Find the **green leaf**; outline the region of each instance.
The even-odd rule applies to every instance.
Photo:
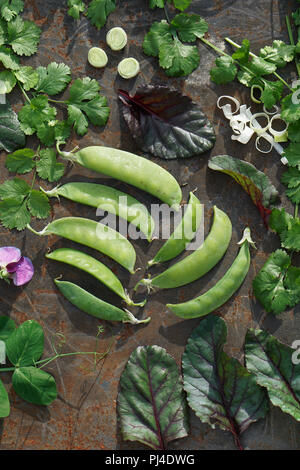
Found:
[[[3,226],[11,230],[16,229],[20,231],[25,229],[28,223],[30,223],[31,217],[26,205],[25,201],[20,201],[20,199],[11,197],[11,198],[0,201],[0,219]]]
[[[184,388],[186,392],[189,405],[203,423],[207,423],[213,428],[217,425],[223,430],[227,430],[233,433],[236,444],[240,447],[240,435],[254,422],[265,417],[268,410],[268,404],[264,391],[256,384],[255,379],[237,360],[228,356],[223,350],[227,337],[227,329],[224,320],[216,316],[209,316],[201,322],[199,326],[195,329],[189,339],[182,358],[182,364],[184,380]]]
[[[30,135],[34,134],[41,125],[48,122],[54,120],[57,113],[57,109],[49,105],[49,102],[47,97],[43,95],[40,95],[30,101],[32,102],[23,106],[18,115],[21,123],[21,126],[26,135]]]
[[[115,0],[92,0],[88,8],[87,12],[87,16],[91,21],[92,24],[96,26],[100,30],[104,26],[107,20],[108,15],[114,11],[116,7],[116,3]]]
[[[18,367],[33,365],[38,359],[39,361],[44,349],[44,335],[43,330],[40,324],[33,320],[29,320],[22,323],[9,337],[6,342],[7,355],[11,363]]]
[[[291,258],[284,250],[277,250],[273,253],[272,253],[262,268],[253,281],[254,294],[263,306],[267,312],[272,312],[277,315],[283,312],[288,307],[294,307],[300,300],[300,269],[291,266]],[[290,282],[290,273],[293,272],[293,283]],[[297,278],[295,275],[294,269],[298,269]]]
[[[1,46],[5,44],[7,40],[7,26],[6,22],[2,19],[0,17],[0,44]]]
[[[12,382],[14,390],[21,398],[30,403],[47,406],[51,404],[57,397],[57,390],[54,378],[46,372],[33,366],[29,367],[20,367],[15,370],[12,377]]]
[[[194,14],[190,15],[182,13],[174,17],[174,19],[171,22],[172,26],[175,28],[178,33],[179,37],[182,41],[189,42],[195,42],[198,38],[202,38],[208,30],[208,25],[206,21],[198,15]]]
[[[39,176],[43,179],[53,182],[57,181],[63,176],[65,169],[64,163],[58,163],[56,157],[56,152],[52,149],[46,149],[40,151],[40,158],[36,165]]]
[[[296,121],[300,120],[300,107],[298,103],[293,103],[292,96],[293,98],[293,93],[291,94],[286,96],[281,102],[281,116],[283,120],[289,123],[292,123]]]
[[[37,135],[40,141],[45,145],[50,147],[54,145],[57,140],[62,143],[66,141],[70,135],[71,131],[71,125],[66,121],[60,121],[57,120],[44,123],[39,126],[37,131]]]
[[[0,72],[0,94],[8,94],[12,91],[15,86],[17,82],[14,73],[10,71],[6,70]]]
[[[85,9],[85,3],[81,0],[68,0],[68,8],[69,6],[68,14],[75,19],[79,19],[80,17],[80,13],[82,13]]]
[[[175,7],[176,8],[182,11],[183,11],[188,8],[188,7],[191,3],[192,0],[167,0],[170,2],[168,3],[173,3]]]
[[[0,8],[1,16],[8,22],[9,22],[16,16],[24,10],[24,2],[21,0],[0,0]]]
[[[6,69],[14,70],[18,70],[20,67],[19,58],[13,53],[11,49],[1,45],[0,48],[0,61]]]
[[[0,316],[0,340],[6,342],[10,335],[13,333],[16,328],[15,322],[10,318],[6,316]],[[0,402],[1,404],[1,400],[0,398]]]
[[[282,246],[288,250],[296,251],[300,251],[300,219],[292,217],[290,214],[286,213],[285,209],[280,210],[275,207],[272,211],[270,218],[270,226],[280,237]]]
[[[260,57],[267,61],[272,63],[279,67],[285,67],[287,63],[292,61],[294,58],[295,46],[286,44],[280,40],[274,40],[272,46],[266,46],[260,50]]]
[[[30,187],[23,179],[18,178],[14,178],[10,180],[6,180],[3,184],[0,185],[0,198],[3,199],[15,198],[21,201],[29,194],[31,188]]]
[[[40,28],[36,26],[34,22],[30,21],[23,21],[21,17],[18,16],[7,25],[7,35],[8,39],[7,42],[12,48],[15,53],[21,56],[31,56],[37,52],[37,48],[40,38],[41,32]]]
[[[10,415],[10,407],[9,398],[6,390],[1,380],[0,381],[0,418],[4,418]]]
[[[281,99],[283,91],[283,83],[279,81],[273,81],[275,82],[269,81],[264,79],[263,84],[264,84],[264,88],[260,99],[267,109],[269,109],[276,105],[277,102]]]
[[[245,39],[242,42],[242,46],[236,49],[236,50],[232,55],[232,59],[237,60],[242,64],[247,63],[249,62],[250,44],[249,40]]]
[[[43,219],[49,217],[50,213],[50,205],[49,200],[46,194],[40,191],[36,190],[32,190],[30,193],[27,204],[32,216],[36,217],[39,219]]]
[[[288,138],[291,142],[300,143],[300,120],[294,122],[289,124],[288,131]]]
[[[246,363],[247,369],[255,375],[257,383],[261,386],[266,388],[270,399],[273,405],[280,407],[282,411],[291,415],[298,421],[300,421],[300,364],[295,364],[292,357],[294,350],[288,346],[282,343],[273,336],[262,330],[256,330],[252,329],[247,332],[245,345]]]
[[[216,66],[211,69],[210,73],[212,81],[218,84],[223,84],[228,83],[234,80],[237,74],[237,68],[232,58],[227,56],[218,57],[215,62]]]
[[[154,7],[163,8],[165,4],[165,0],[149,0],[150,4],[149,2],[149,7],[152,9],[156,8]]]
[[[300,165],[300,143],[290,143],[290,145],[286,148],[285,149],[283,154],[287,159],[290,166],[295,167],[299,165]]]
[[[19,148],[24,147],[25,143],[25,136],[21,128],[20,123],[16,114],[11,107],[9,103],[5,104],[0,104],[0,149],[3,149],[7,152],[13,152]]]
[[[56,62],[52,62],[47,67],[38,67],[36,70],[38,74],[38,82],[35,88],[38,92],[47,94],[51,96],[63,92],[71,80],[71,71],[69,67],[63,63],[57,64]]]
[[[286,172],[284,172],[281,178],[281,182],[287,186],[286,194],[289,198],[294,204],[300,204],[300,172],[299,168],[294,167],[290,167]]]
[[[13,153],[8,155],[6,158],[5,166],[10,172],[14,172],[20,174],[24,174],[30,172],[35,166],[35,160],[34,162],[35,153],[33,150],[27,148],[18,150]]]
[[[15,73],[16,78],[22,83],[25,90],[28,91],[35,87],[37,85],[38,81],[38,71],[29,66],[25,66],[23,67],[22,67],[18,70]]]
[[[122,433],[124,440],[137,441],[157,450],[163,450],[169,441],[187,436],[188,430],[187,408],[183,393],[181,379],[177,366],[173,358],[162,348],[158,346],[142,346],[133,351],[121,376],[117,407]]]
[[[99,95],[100,86],[97,81],[88,77],[84,77],[83,79],[76,79],[70,88],[70,96],[68,102],[68,122],[73,125],[77,133],[80,135],[86,134],[88,127],[88,119],[95,125],[101,126],[105,125],[108,119],[110,110],[109,109],[106,98]]]
[[[200,58],[197,46],[191,46],[185,45],[180,41],[176,38],[174,38],[172,47],[170,48],[168,44],[164,44],[160,47],[159,56],[159,62],[161,67],[165,69],[167,75],[173,77],[179,77],[188,75],[194,71],[198,67],[200,62]]]
[[[145,36],[143,44],[143,49],[145,54],[151,56],[158,57],[161,46],[166,45],[172,46],[173,40],[171,27],[166,20],[162,20],[161,22],[154,22],[151,27],[149,32]]]

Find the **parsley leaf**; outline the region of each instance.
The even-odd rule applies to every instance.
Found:
[[[253,281],[254,294],[261,303],[267,312],[272,312],[279,315],[282,312],[288,307],[294,307],[300,300],[300,268],[298,268],[291,266],[291,258],[284,250],[276,250],[269,258]]]
[[[216,66],[212,68],[210,72],[211,78],[216,84],[223,84],[228,83],[234,80],[237,74],[238,70],[232,58],[227,56],[218,57],[215,62]]]
[[[287,171],[283,173],[281,180],[283,184],[284,184],[289,188],[286,190],[286,194],[289,198],[294,204],[300,204],[300,171],[297,167],[292,167],[287,169]]]
[[[38,74],[38,80],[37,84],[35,88],[38,92],[47,94],[51,96],[58,94],[65,90],[66,87],[71,80],[71,72],[69,67],[63,63],[57,64],[56,62],[52,62],[47,67],[38,67],[36,70]]]
[[[85,9],[85,3],[81,0],[68,0],[68,8],[69,6],[68,14],[75,19],[79,19],[80,15],[80,13],[84,11]]]
[[[107,100],[99,94],[100,87],[97,81],[88,77],[84,77],[83,79],[76,79],[70,88],[70,96],[68,102],[68,122],[73,125],[77,133],[80,135],[86,134],[88,127],[88,119],[95,125],[101,126],[105,125],[108,119],[110,111],[107,105]]]
[[[36,166],[38,174],[41,178],[48,180],[50,182],[54,182],[59,180],[63,176],[65,169],[64,163],[58,163],[56,157],[56,152],[52,149],[46,149],[40,151],[40,158],[37,163]]]
[[[8,155],[6,159],[5,165],[8,170],[20,174],[24,174],[30,172],[35,166],[35,160],[34,162],[35,153],[33,150],[26,148],[24,149],[18,150],[13,153]]]
[[[91,21],[92,24],[96,26],[100,30],[104,26],[107,20],[108,15],[114,11],[116,7],[116,4],[115,0],[93,0],[89,5],[87,12],[87,16]]]
[[[8,23],[7,28],[7,42],[12,48],[16,54],[21,55],[30,56],[36,53],[38,44],[40,39],[41,32],[40,28],[36,26],[34,22],[30,21],[23,21],[21,17],[18,16],[12,21]]]

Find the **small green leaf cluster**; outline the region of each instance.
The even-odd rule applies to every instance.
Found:
[[[85,1],[79,0],[68,0],[68,8],[69,6],[68,14],[72,17],[78,21],[82,12],[90,20],[92,25],[96,26],[99,30],[106,24],[107,18],[116,8],[116,0],[92,0],[87,8]]]
[[[227,53],[216,59],[216,65],[210,72],[212,81],[218,84],[224,84],[233,81],[236,77],[239,82],[248,87],[260,90],[261,94],[259,100],[268,108],[274,106],[282,97],[284,85],[281,80],[271,81],[265,77],[275,73],[277,69],[285,66],[294,59],[295,51],[295,46],[286,44],[280,40],[274,40],[272,46],[266,46],[260,50],[259,56],[252,55],[250,52],[250,40],[244,39],[241,46],[230,57]]]
[[[200,58],[197,45],[188,45],[183,43],[190,43],[194,42],[198,39],[203,37],[208,30],[208,26],[205,20],[198,15],[192,14],[180,13],[174,17],[172,21],[163,20],[160,22],[156,22],[151,26],[150,30],[144,38],[143,49],[146,55],[158,57],[160,66],[164,69],[167,75],[173,77],[180,77],[188,75],[194,71],[199,66]]]
[[[166,3],[167,2],[174,5],[174,7],[181,11],[183,11],[188,8],[191,3],[192,0],[149,0],[149,5],[151,9],[153,9],[157,7],[160,8],[164,8],[164,7]]]

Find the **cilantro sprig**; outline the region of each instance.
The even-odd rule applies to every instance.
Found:
[[[90,20],[91,24],[95,26],[99,30],[105,25],[108,17],[116,8],[116,0],[92,0],[87,8],[85,1],[80,0],[68,0],[68,8],[69,6],[68,14],[72,17],[77,20],[80,18],[80,14],[83,13]]]

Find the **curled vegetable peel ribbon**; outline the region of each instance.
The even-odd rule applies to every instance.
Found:
[[[243,144],[247,144],[255,133],[257,134],[256,143],[256,149],[262,153],[269,153],[274,148],[281,157],[284,152],[284,148],[277,141],[284,136],[288,128],[288,123],[283,130],[278,131],[272,127],[275,120],[282,120],[277,106],[274,106],[274,112],[267,111],[265,107],[263,108],[263,112],[252,114],[251,108],[246,105],[240,105],[240,103],[235,97],[224,95],[219,97],[217,104],[218,108],[222,110],[226,118],[230,121],[230,125],[233,131],[232,140],[235,140]],[[258,147],[261,139],[266,140],[270,145],[269,150],[264,150]],[[257,118],[265,118],[267,123],[263,128],[257,120]],[[234,105],[235,110],[232,110],[232,104],[228,103],[222,105],[221,101],[225,99],[231,101]],[[286,158],[282,156],[281,161],[285,166],[288,162]]]

